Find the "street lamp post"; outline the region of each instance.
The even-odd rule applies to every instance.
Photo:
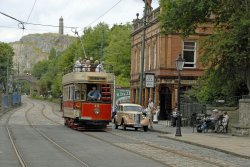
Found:
[[[182,71],[184,64],[185,60],[182,57],[180,53],[179,56],[176,60],[176,68],[178,72],[178,90],[177,103],[178,107],[177,118],[177,125],[176,132],[175,136],[182,136],[181,131],[181,122],[180,107],[180,93],[181,81],[181,77],[180,72]]]

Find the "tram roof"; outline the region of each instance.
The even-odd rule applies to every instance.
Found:
[[[113,84],[114,80],[114,75],[113,73],[97,72],[70,72],[72,73],[65,74],[62,79],[62,84],[65,85],[73,83],[87,83],[102,84],[100,83],[106,84]]]

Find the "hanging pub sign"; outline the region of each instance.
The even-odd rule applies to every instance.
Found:
[[[154,86],[154,79],[155,75],[153,74],[148,74],[150,73],[146,74],[148,73],[145,74],[146,78],[146,87],[149,88],[153,88]]]

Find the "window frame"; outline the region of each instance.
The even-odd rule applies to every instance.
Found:
[[[182,50],[182,58],[185,59],[184,54],[185,51],[193,51],[193,62],[187,62],[185,61],[184,65],[184,67],[182,68],[192,69],[196,68],[196,56],[197,56],[196,52],[197,52],[196,50],[197,46],[197,42],[195,41],[183,41],[183,43],[182,47],[183,45]],[[190,42],[194,43],[194,48],[192,49],[185,49],[185,44],[186,42]],[[185,66],[186,65],[192,65],[194,66],[190,67]]]

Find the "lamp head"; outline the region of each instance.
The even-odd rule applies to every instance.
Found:
[[[176,68],[178,71],[182,71],[182,70],[184,66],[185,61],[182,57],[180,53],[179,56],[176,60]]]

